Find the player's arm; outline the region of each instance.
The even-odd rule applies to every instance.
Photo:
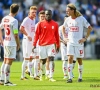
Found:
[[[0,27],[0,44],[3,45],[3,40],[2,31],[3,27],[1,22]]]
[[[0,28],[0,44],[3,45],[3,41],[2,34],[2,30]]]
[[[28,36],[27,32],[25,31],[25,27],[24,26],[20,26],[20,32],[25,35]]]
[[[17,46],[17,50],[19,50],[20,46],[20,42],[18,34],[14,34],[14,35],[16,42]]]
[[[89,38],[90,33],[93,29],[92,26],[90,26],[87,28],[87,32],[85,37],[84,37],[87,41],[88,36]]]
[[[61,41],[64,45],[65,44],[66,47],[67,45],[66,41],[64,41],[60,36],[60,43]]]
[[[59,52],[60,44],[59,32],[58,28],[58,24],[57,24],[55,33],[56,43],[56,52]]]
[[[33,42],[33,46],[36,47],[37,42],[39,38],[41,29],[41,23],[40,24],[39,22],[35,28],[35,33]]]
[[[15,39],[17,46],[17,50],[19,50],[20,46],[20,42],[18,32],[18,23],[17,19],[14,23],[13,27],[13,31]]]
[[[62,26],[62,30],[63,38],[65,38],[65,28],[66,27]]]

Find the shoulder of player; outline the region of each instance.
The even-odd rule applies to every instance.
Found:
[[[22,20],[24,21],[28,21],[29,19],[29,17],[26,17]]]
[[[63,26],[62,24],[60,27],[59,25],[59,30],[62,30]]]
[[[58,26],[58,23],[55,21],[53,20],[50,22]]]

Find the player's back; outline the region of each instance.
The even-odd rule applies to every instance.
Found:
[[[18,30],[18,21],[13,17],[9,15],[8,15],[3,18],[1,24],[3,30],[4,28],[5,34],[4,44],[7,46],[16,46],[16,43],[14,35],[14,30]]]

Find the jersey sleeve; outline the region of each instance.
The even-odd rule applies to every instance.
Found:
[[[21,24],[21,26],[26,27],[27,22],[27,18],[25,18]]]
[[[40,26],[41,24],[39,22],[35,28],[35,34],[33,44],[33,46],[36,46],[37,42],[39,38],[39,34],[41,29]]]
[[[60,43],[59,36],[58,24],[56,24],[56,30],[55,34],[56,42],[57,47],[60,47]]]
[[[83,26],[86,28],[88,28],[90,25],[87,20],[83,17]]]
[[[13,32],[14,34],[18,34],[18,21],[16,19],[13,24]]]
[[[62,34],[61,25],[59,28],[59,35],[61,38]]]

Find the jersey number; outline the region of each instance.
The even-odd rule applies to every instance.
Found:
[[[10,35],[10,29],[9,25],[5,24],[4,23],[5,32],[7,36]]]

